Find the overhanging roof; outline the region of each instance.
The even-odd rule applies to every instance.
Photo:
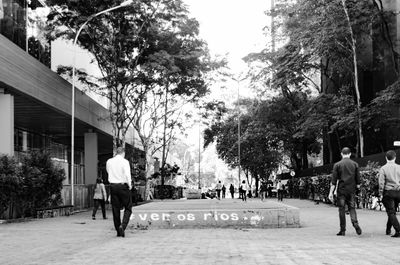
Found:
[[[26,52],[22,50],[16,45],[0,34],[0,88],[4,88],[14,95],[15,113],[15,122],[16,126],[52,135],[56,137],[62,142],[68,144],[71,130],[71,100],[72,96],[71,89],[71,84],[59,76]],[[77,145],[79,145],[80,137],[90,129],[99,134],[99,142],[112,146],[112,126],[108,119],[109,115],[108,110],[76,88],[75,95],[75,133],[77,137]],[[127,143],[130,143],[132,138],[132,132],[127,133]],[[101,148],[99,145],[99,153],[101,153]]]

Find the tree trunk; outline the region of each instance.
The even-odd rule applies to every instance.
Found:
[[[351,39],[351,45],[353,58],[354,70],[354,84],[356,96],[357,106],[358,131],[358,139],[360,154],[361,157],[364,157],[364,140],[362,128],[361,111],[361,103],[359,87],[358,76],[358,72],[356,46],[356,41],[352,27],[350,18],[347,6],[346,5],[346,0],[342,0],[342,5],[345,13],[349,28]]]
[[[169,89],[168,85],[166,85],[165,98],[164,115],[164,119],[163,138],[162,156],[162,160],[161,179],[161,186],[164,187],[165,175],[166,156],[166,139],[167,121],[168,102],[168,95]]]
[[[332,140],[329,132],[327,132],[328,145],[329,155],[329,163],[333,163],[333,157],[332,142],[331,142]]]

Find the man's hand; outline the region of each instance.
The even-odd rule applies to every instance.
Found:
[[[334,197],[334,193],[336,186],[332,184],[331,183],[330,191],[328,197],[328,198],[332,203],[334,202],[333,197]]]
[[[328,198],[332,203],[333,201],[333,194],[331,191],[328,196]]]

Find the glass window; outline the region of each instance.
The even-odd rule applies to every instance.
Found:
[[[26,1],[22,0],[1,0],[0,3],[0,20],[0,33],[6,37],[25,50],[26,48],[26,10],[25,5]]]

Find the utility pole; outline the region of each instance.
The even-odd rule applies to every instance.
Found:
[[[237,81],[237,98],[238,102],[237,107],[238,105],[238,172],[239,186],[241,182],[240,174],[241,176],[241,165],[240,167],[241,160],[240,143],[241,139],[240,134],[240,104],[239,106],[240,98],[240,88],[239,81]]]
[[[199,130],[199,159],[198,164],[199,162],[198,173],[198,189],[201,190],[201,171],[200,167],[201,163],[201,128],[200,126],[201,122],[200,124],[201,117],[199,113],[199,122],[198,126]]]

